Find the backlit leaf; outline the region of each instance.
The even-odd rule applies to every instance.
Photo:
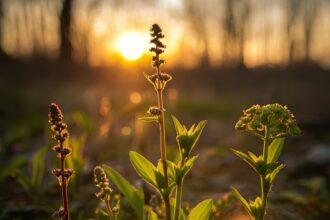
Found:
[[[280,155],[283,148],[284,143],[285,139],[286,138],[277,138],[279,139],[274,139],[270,145],[268,147],[268,154],[267,163],[271,163],[277,161]]]
[[[160,189],[164,187],[164,186],[159,183],[162,182],[164,183],[164,177],[151,162],[144,157],[138,153],[133,151],[129,151],[131,152],[129,153],[131,162],[134,168],[141,177],[146,181],[155,187],[160,190]]]
[[[212,199],[208,199],[201,202],[191,210],[187,219],[190,220],[208,220],[210,215],[213,203]]]
[[[134,210],[137,215],[139,220],[144,220],[144,194],[142,189],[140,188],[137,189],[130,184],[125,178],[116,171],[111,168],[110,166],[104,165],[103,166],[103,167],[105,171],[110,178],[125,197],[126,198],[128,202]]]

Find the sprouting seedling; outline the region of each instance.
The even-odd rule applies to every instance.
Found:
[[[232,150],[235,154],[249,164],[257,173],[260,177],[261,191],[261,197],[258,196],[254,201],[247,202],[247,200],[233,187],[233,191],[236,196],[241,202],[251,217],[255,220],[263,220],[266,212],[267,197],[275,178],[279,172],[279,171],[283,169],[285,165],[277,161],[281,153],[283,146],[285,137],[287,137],[300,134],[300,130],[293,115],[286,106],[275,103],[262,106],[258,105],[255,105],[248,109],[243,111],[243,115],[236,124],[235,128],[239,130],[243,130],[253,134],[263,141],[263,151],[262,155],[258,156],[248,151],[248,155],[236,150]]]
[[[107,214],[110,220],[114,220],[118,219],[118,216],[120,208],[119,203],[120,205],[120,200],[118,199],[113,203],[115,204],[111,204],[112,196],[112,190],[109,185],[109,180],[107,177],[103,168],[97,165],[94,169],[94,180],[96,185],[99,189],[100,191],[94,195],[104,202],[105,206],[106,206]]]
[[[69,177],[75,172],[71,169],[65,169],[65,159],[67,155],[71,153],[71,148],[64,146],[64,142],[67,140],[68,136],[67,128],[67,124],[64,122],[62,113],[58,105],[52,102],[49,107],[49,113],[48,115],[51,128],[54,133],[53,137],[57,144],[52,148],[57,154],[57,156],[60,160],[60,168],[56,168],[51,171],[57,178],[62,191],[62,203],[63,207],[62,207],[53,213],[52,217],[57,218],[61,218],[64,220],[68,220],[69,218],[68,198],[67,187]]]

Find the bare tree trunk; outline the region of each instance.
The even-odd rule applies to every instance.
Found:
[[[250,14],[251,8],[250,10],[250,5],[249,1],[242,1],[241,4],[241,11],[237,22],[237,26],[238,30],[237,29],[238,45],[239,49],[237,59],[237,66],[240,68],[246,68],[244,60],[245,41],[246,36],[245,34]]]
[[[316,1],[308,1],[306,0],[305,3],[304,8],[305,6],[304,18],[303,16],[304,22],[304,33],[305,37],[304,41],[305,47],[305,61],[306,63],[311,62],[311,55],[310,53],[311,49],[311,45],[313,37],[316,21],[318,18],[318,14],[320,2]]]
[[[63,0],[62,13],[61,11],[60,20],[60,35],[61,39],[60,52],[60,58],[65,61],[70,62],[72,61],[72,52],[73,50],[71,41],[70,37],[71,33],[71,20],[73,0]]]
[[[287,22],[286,27],[287,36],[288,46],[288,52],[289,62],[288,60],[289,65],[291,65],[295,62],[294,51],[295,53],[296,43],[294,29],[296,24],[297,16],[298,18],[299,11],[301,7],[301,0],[291,0],[283,2],[285,3],[284,7],[286,7],[286,17]]]
[[[0,0],[0,59],[1,59],[7,56],[3,49],[2,44],[2,27],[3,11],[3,0]]]
[[[185,0],[186,1],[183,1],[184,5],[185,13],[187,21],[191,23],[190,24],[195,33],[198,40],[202,43],[203,51],[203,52],[200,58],[200,62],[199,64],[201,68],[209,68],[210,64],[209,59],[209,45],[207,29],[205,22],[205,17],[206,17],[205,13],[202,9],[201,6],[198,1],[189,0]]]
[[[228,64],[232,62],[233,52],[232,53],[233,42],[235,42],[236,38],[236,28],[234,19],[234,15],[233,2],[230,0],[226,0],[224,5],[225,9],[225,14],[223,22],[224,32],[223,46],[224,50],[224,60],[226,64]]]

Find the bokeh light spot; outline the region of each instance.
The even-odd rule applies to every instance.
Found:
[[[130,95],[130,101],[134,104],[139,104],[141,102],[142,98],[140,93],[136,92],[132,92]]]

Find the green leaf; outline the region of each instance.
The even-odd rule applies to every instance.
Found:
[[[137,215],[139,220],[144,220],[144,194],[142,189],[140,188],[137,189],[130,184],[125,178],[116,171],[111,168],[110,166],[104,165],[103,166],[107,174],[115,184],[117,187],[126,198],[128,202],[132,207]]]
[[[270,145],[269,144],[268,150],[268,154],[267,163],[272,163],[278,160],[279,157],[283,148],[284,143],[285,139],[286,138],[277,138],[279,139],[274,139]]]
[[[258,158],[255,154],[249,151],[248,150],[248,154],[250,157],[254,162],[255,164],[257,162]]]
[[[252,216],[251,210],[249,205],[245,198],[242,196],[236,188],[232,187],[233,194],[235,195],[237,199],[239,199],[243,206],[250,215]]]
[[[181,170],[181,174],[182,178],[188,173],[194,164],[198,157],[198,155],[191,157],[184,165]]]
[[[180,211],[179,220],[185,220],[186,218],[185,214],[182,208]]]
[[[181,153],[183,157],[187,157],[191,151],[195,146],[206,124],[206,121],[203,121],[199,122],[197,126],[196,125],[192,125],[190,129],[188,131],[187,128],[183,125],[182,125],[176,117],[172,115],[173,123],[174,123],[177,135],[177,141],[180,148],[180,153]]]
[[[202,120],[204,121],[199,122],[197,126],[196,127],[192,126],[192,128],[188,131],[190,132],[188,132],[191,137],[190,142],[191,140],[191,146],[190,150],[192,150],[196,144],[205,126],[207,121],[206,120]]]
[[[165,187],[164,186],[164,177],[151,162],[144,157],[138,153],[133,151],[129,151],[131,152],[129,153],[131,162],[134,168],[141,177],[146,181],[155,187],[156,189],[160,190]]]
[[[210,215],[213,203],[212,199],[207,199],[201,202],[191,210],[189,215],[187,219],[188,220],[208,220]]]
[[[258,170],[257,170],[255,162],[247,155],[240,151],[233,149],[231,149],[233,152],[235,154],[247,163],[258,173]]]
[[[45,162],[44,157],[47,149],[48,149],[46,146],[40,149],[34,154],[32,164],[32,171],[31,186],[35,187],[36,188],[41,185],[42,179],[44,175],[45,167]]]
[[[68,193],[75,194],[79,186],[78,185],[79,179],[86,163],[86,159],[84,157],[84,149],[87,138],[87,133],[85,132],[78,136],[70,136],[69,140],[68,145],[72,150],[72,152],[66,157],[66,161],[68,168],[72,168],[75,172],[75,175],[70,176],[70,180],[69,184],[74,187],[72,187],[72,191],[71,189]]]
[[[174,219],[175,209],[175,198],[171,198],[170,201],[171,218],[172,219]],[[182,208],[180,208],[180,212],[179,215],[178,220],[185,220],[186,218],[185,213]]]
[[[271,171],[273,172],[269,174],[270,179],[270,183],[273,183],[274,180],[277,175],[285,166],[286,165],[282,164],[280,165],[273,171]]]
[[[158,116],[143,116],[145,117],[140,117],[139,119],[146,122],[158,122],[159,118]]]
[[[182,125],[176,117],[172,115],[172,119],[174,123],[177,135],[181,135],[187,133],[187,131],[186,127]]]
[[[154,211],[150,210],[149,209],[148,220],[158,220],[159,219],[158,216]]]
[[[167,160],[168,170],[168,176],[170,180],[176,181],[176,173],[177,165],[171,161]]]

